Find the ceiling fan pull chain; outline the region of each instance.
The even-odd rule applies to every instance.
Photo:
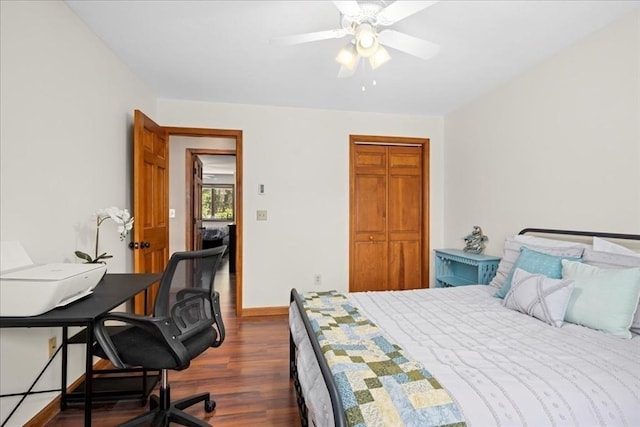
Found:
[[[366,65],[364,61],[361,61],[362,65],[362,82],[361,89],[364,93],[367,89],[366,82],[367,76]],[[375,86],[377,85],[377,81],[373,77],[371,81],[371,86]]]

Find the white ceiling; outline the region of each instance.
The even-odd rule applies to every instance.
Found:
[[[201,154],[197,156],[203,162],[203,174],[235,174],[236,168],[236,155],[203,155]]]
[[[270,44],[270,38],[340,28],[340,13],[331,1],[67,1],[69,6],[159,97],[229,103],[254,104],[406,114],[442,115],[455,109],[521,73],[535,64],[634,9],[640,8],[640,1],[583,1],[579,0],[559,1],[460,1],[444,0],[395,24],[391,28],[439,44],[441,49],[437,56],[425,61],[389,48],[392,60],[372,73],[378,85],[370,87],[372,74],[369,68],[365,80],[361,72],[350,78],[337,79],[339,67],[334,58],[347,39],[333,39],[297,45]],[[360,88],[364,80],[369,87],[364,93]],[[372,1],[383,6],[393,2]]]

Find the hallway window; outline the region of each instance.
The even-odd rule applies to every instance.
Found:
[[[235,209],[234,196],[234,185],[230,184],[204,184],[202,190],[202,216],[203,220],[234,221],[234,213]]]

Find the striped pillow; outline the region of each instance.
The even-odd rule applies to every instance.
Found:
[[[584,245],[577,244],[573,246],[560,247],[544,246],[536,244],[522,242],[512,238],[506,238],[503,255],[499,263],[496,274],[488,285],[499,289],[503,287],[513,268],[515,262],[521,254],[521,247],[526,247],[530,249],[550,255],[561,257],[578,258],[582,256],[585,249]]]
[[[514,273],[511,287],[502,304],[507,308],[518,311],[536,318],[556,327],[562,326],[566,310],[575,285],[573,280],[552,279],[542,275],[529,273],[517,267]]]

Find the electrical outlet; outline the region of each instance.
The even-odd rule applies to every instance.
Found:
[[[317,273],[314,276],[314,284],[316,287],[320,287],[321,285],[321,275]]]
[[[48,353],[50,358],[53,356],[57,348],[57,337],[53,336],[48,339]]]
[[[260,221],[266,221],[267,219],[267,210],[257,210],[257,220]]]

